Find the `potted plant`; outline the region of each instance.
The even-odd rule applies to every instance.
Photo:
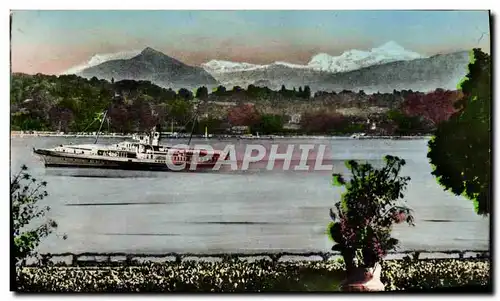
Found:
[[[344,259],[346,267],[347,276],[342,285],[342,290],[353,291],[362,291],[366,290],[375,291],[384,290],[386,286],[380,281],[381,263],[387,252],[396,248],[399,241],[391,236],[393,225],[405,222],[413,226],[412,210],[405,205],[403,199],[403,193],[410,178],[399,176],[401,168],[405,165],[405,161],[397,157],[391,156],[385,156],[385,166],[379,169],[374,168],[368,163],[361,164],[353,160],[346,162],[347,167],[351,173],[351,178],[348,182],[341,174],[333,174],[333,180],[334,186],[342,186],[347,189],[342,195],[341,200],[335,204],[335,210],[330,210],[330,215],[333,221],[329,224],[328,231],[330,238],[336,243],[331,249],[335,251],[339,251]]]

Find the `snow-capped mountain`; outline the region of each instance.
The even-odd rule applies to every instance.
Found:
[[[125,51],[114,53],[97,54],[93,56],[86,62],[79,65],[73,67],[61,73],[62,74],[75,74],[79,73],[88,68],[93,67],[108,61],[120,59],[129,59],[138,55],[141,53],[141,50],[134,50],[130,51]]]
[[[313,56],[307,65],[294,64],[283,61],[278,61],[271,64],[262,65],[243,62],[233,62],[225,60],[210,60],[209,62],[201,64],[201,67],[214,76],[226,73],[264,69],[279,66],[297,69],[308,69],[333,73],[351,71],[366,67],[390,62],[411,60],[426,57],[418,53],[407,50],[395,42],[391,41],[379,47],[366,51],[354,49],[346,51],[338,56],[334,56],[324,53],[320,53]],[[115,53],[97,54],[92,57],[86,62],[72,68],[60,74],[77,74],[85,69],[96,66],[108,61],[120,59],[129,59],[140,54],[141,50],[134,50],[130,51],[124,51]]]
[[[208,62],[201,65],[206,71],[212,74],[228,73],[232,72],[247,71],[262,69],[268,68],[274,66],[285,66],[291,68],[309,68],[308,66],[304,65],[293,64],[285,62],[275,62],[271,64],[263,65],[254,64],[243,62],[234,62],[223,60],[212,60]]]
[[[417,53],[406,50],[394,42],[390,42],[367,51],[353,49],[336,56],[321,53],[312,57],[308,64],[302,65],[280,61],[265,65],[217,60],[212,60],[200,66],[191,66],[148,47],[139,53],[132,51],[96,55],[83,65],[77,66],[65,72],[89,78],[94,77],[110,80],[116,79],[148,80],[160,86],[176,89],[183,88],[196,88],[204,85],[210,89],[218,85],[222,85],[229,89],[234,86],[246,87],[250,85],[263,86],[276,90],[284,85],[288,88],[309,85],[312,91],[322,91],[363,90],[367,93],[382,92],[391,92],[395,90],[410,89],[418,91],[429,91],[436,88],[454,89],[458,81],[466,74],[469,57],[467,51],[462,51],[425,57]]]
[[[397,61],[406,61],[420,58],[424,58],[424,56],[418,53],[406,50],[394,41],[390,41],[379,47],[371,49],[370,51],[352,50],[346,51],[339,56],[331,56],[325,53],[321,53],[313,56],[308,65],[312,70],[325,71],[334,73],[341,72],[351,71],[370,66]]]
[[[234,62],[222,60],[212,60],[208,62],[201,65],[207,72],[212,73],[220,73],[235,72],[242,71],[253,70],[261,68],[265,68],[265,65],[260,65],[243,62]]]
[[[310,67],[306,65],[295,64],[286,62],[278,61],[270,65],[271,66],[281,66],[290,68],[301,69],[309,69]]]
[[[332,56],[325,53],[321,53],[313,56],[307,65],[302,65],[283,62],[276,62],[266,65],[262,65],[247,63],[243,63],[220,60],[212,60],[201,65],[205,70],[213,75],[224,73],[255,70],[269,68],[275,66],[283,66],[291,68],[306,69],[329,72],[333,73],[350,71],[362,68],[385,63],[397,61],[406,61],[425,57],[421,54],[411,51],[405,49],[394,41],[390,41],[379,47],[366,51],[359,50],[355,49],[347,51],[338,56]]]
[[[288,88],[309,85],[312,91],[337,91],[347,90],[356,91],[363,90],[367,93],[386,92],[390,93],[394,90],[411,89],[417,91],[429,91],[437,88],[450,89],[456,89],[456,83],[466,75],[469,59],[467,50],[458,52],[438,55],[427,58],[408,60],[401,60],[376,64],[350,71],[340,72],[328,72],[320,71],[309,68],[293,68],[277,65],[273,65],[269,67],[250,70],[212,74],[217,81],[227,88],[235,86],[246,87],[251,84],[256,85],[263,83],[270,89],[279,90],[283,84]]]

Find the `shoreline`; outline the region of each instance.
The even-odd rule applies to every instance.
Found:
[[[206,137],[203,135],[193,135],[193,138],[199,139],[218,140],[236,139],[243,140],[272,140],[295,139],[342,139],[365,140],[375,139],[398,140],[424,140],[429,139],[433,136],[427,135],[401,136],[393,135],[372,135],[358,136],[355,134],[353,135],[289,135],[291,136],[275,135],[252,136],[246,135],[213,135]],[[11,138],[34,137],[49,137],[72,138],[95,138],[95,133],[73,133],[41,132],[32,131],[28,132],[16,131],[11,131],[10,134]],[[110,138],[131,139],[136,134],[120,134],[115,133],[111,134],[103,134],[99,135],[99,138]],[[163,138],[164,140],[175,139],[186,139],[190,136],[186,134],[177,135],[167,136]]]

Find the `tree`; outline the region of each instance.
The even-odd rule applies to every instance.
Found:
[[[129,110],[129,114],[135,123],[134,130],[142,132],[151,130],[158,122],[158,120],[154,114],[150,104],[151,103],[139,98],[130,106]]]
[[[425,127],[420,117],[421,116],[410,116],[404,113],[399,110],[389,110],[386,115],[387,119],[394,123],[394,133],[401,135],[405,135],[412,134],[419,132],[423,132],[425,129]]]
[[[49,111],[49,117],[51,122],[52,128],[56,128],[64,132],[68,132],[69,129],[74,119],[74,115],[72,111],[70,109],[62,107],[57,106],[53,106]]]
[[[311,96],[311,91],[310,87],[306,85],[304,88],[303,95],[303,96],[305,99],[309,99]]]
[[[274,134],[279,132],[283,130],[284,121],[283,116],[279,115],[268,114],[264,114],[260,116],[260,121],[253,126],[252,127],[252,132],[258,132],[262,134]]]
[[[261,89],[258,87],[252,84],[249,84],[247,88],[246,93],[249,97],[254,99],[258,97]]]
[[[319,112],[311,113],[307,113],[302,116],[301,121],[301,126],[306,132],[311,133],[324,133],[337,131],[341,131],[344,126],[344,122],[345,118],[341,114],[337,113],[332,113],[321,111]]]
[[[192,112],[193,108],[192,103],[178,99],[176,100],[170,101],[167,105],[167,111],[170,118],[174,119],[174,120],[182,125],[186,124],[189,120],[192,115]]]
[[[435,91],[426,94],[420,93],[412,93],[407,96],[403,104],[403,111],[410,116],[421,116],[431,123],[434,128],[441,122],[447,120],[456,110],[454,104],[461,96],[461,92],[440,89],[436,89]]]
[[[260,115],[253,104],[242,103],[242,104],[233,107],[229,110],[228,115],[228,120],[232,126],[252,126],[258,123],[260,119]]]
[[[234,86],[232,90],[232,92],[241,92],[245,90],[239,86]]]
[[[196,92],[196,98],[200,99],[204,99],[208,98],[208,88],[204,86],[200,87],[199,87]]]
[[[193,99],[193,93],[185,88],[180,88],[182,89],[179,89],[177,96],[181,99],[188,101]]]
[[[226,93],[226,88],[224,86],[220,85],[215,89],[214,94],[218,96],[224,96]]]
[[[50,209],[47,205],[41,208],[36,204],[49,194],[44,189],[48,183],[44,181],[40,182],[27,173],[27,167],[23,165],[20,172],[11,179],[10,190],[12,209],[12,214],[13,256],[16,265],[22,265],[28,257],[37,255],[35,251],[42,239],[52,233],[57,227],[57,223],[50,219],[43,222],[37,219],[43,218]],[[34,225],[33,220],[38,225]],[[67,239],[64,234],[63,239]]]
[[[176,99],[177,94],[176,93],[172,88],[168,88],[170,89],[166,90],[163,96],[163,101],[168,101]]]
[[[117,104],[112,104],[108,111],[108,115],[110,122],[111,128],[115,131],[122,133],[126,133],[131,131],[131,124],[132,120],[129,112],[126,105],[121,103],[115,103]]]
[[[440,123],[429,143],[429,151],[427,156],[434,169],[432,173],[443,187],[455,194],[464,196],[473,201],[476,212],[481,215],[488,215],[491,211],[491,74],[491,57],[479,49],[473,49],[470,65],[468,65],[469,71],[465,78],[459,85],[464,95],[456,104],[458,111],[446,121]]]
[[[159,125],[164,126],[162,125],[166,122],[167,112],[167,105],[164,103],[156,105],[153,106],[153,113]]]

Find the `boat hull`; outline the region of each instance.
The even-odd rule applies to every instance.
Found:
[[[195,168],[191,169],[191,164],[185,162],[184,166],[178,165],[172,168],[165,163],[151,162],[143,162],[131,159],[125,160],[114,160],[110,158],[85,157],[81,157],[69,154],[62,154],[48,150],[34,149],[34,153],[42,159],[46,168],[54,167],[61,168],[90,168],[107,169],[130,170],[153,171],[187,171],[206,170],[214,167],[216,163],[215,162],[203,163],[198,163]]]

